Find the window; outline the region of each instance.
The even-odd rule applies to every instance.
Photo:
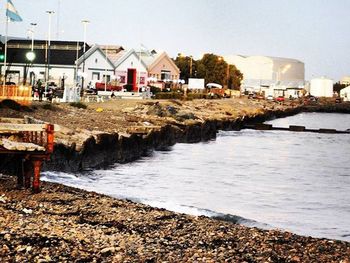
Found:
[[[170,71],[164,70],[162,70],[161,73],[161,80],[165,81],[163,80],[169,80],[171,79],[171,75]]]
[[[100,73],[98,72],[93,72],[92,75],[92,80],[100,80]]]
[[[104,81],[109,82],[110,82],[111,76],[109,75],[105,76],[107,75],[103,75],[103,81],[106,82]],[[107,76],[107,80],[106,78]]]
[[[125,83],[126,81],[125,82],[126,78],[125,76],[119,76],[120,78],[120,83]]]

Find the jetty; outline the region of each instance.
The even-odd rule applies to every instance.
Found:
[[[28,123],[30,119],[0,118],[0,155],[12,155],[21,160],[22,167],[19,167],[18,178],[18,186],[28,188],[30,187],[31,178],[33,178],[32,183],[33,191],[37,193],[40,191],[40,172],[43,161],[49,159],[51,153],[53,153],[54,145],[54,125],[47,123]]]
[[[259,123],[257,124],[245,124],[243,128],[245,129],[264,130],[276,130],[283,131],[302,132],[325,133],[330,134],[350,134],[350,130],[344,130],[328,129],[324,128],[316,129],[311,129],[304,127],[306,126],[291,125],[288,127],[276,127],[271,124]]]

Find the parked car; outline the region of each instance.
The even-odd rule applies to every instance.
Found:
[[[274,101],[272,100],[274,99],[272,95],[268,95],[266,98],[266,100],[270,101]]]
[[[286,99],[282,96],[278,96],[276,99],[277,102],[284,102],[285,100]]]

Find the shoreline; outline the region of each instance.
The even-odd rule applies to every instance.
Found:
[[[88,262],[96,260],[102,262],[157,262],[161,261],[176,262],[194,261],[211,262],[222,262],[226,260],[233,262],[337,262],[350,263],[350,243],[345,241],[306,237],[279,230],[265,230],[243,226],[202,216],[197,217],[168,211],[125,200],[120,200],[100,194],[58,184],[43,182],[41,194],[33,195],[29,190],[16,190],[14,178],[0,175],[0,250],[0,259],[7,261],[28,259],[41,262]],[[327,110],[327,106],[307,108],[302,105],[279,108],[273,110],[254,108],[242,115],[225,114],[219,119],[201,119],[189,123],[171,120],[167,120],[160,130],[137,131],[129,136],[124,133],[103,133],[87,136],[87,140],[83,141],[81,149],[77,152],[77,144],[58,146],[57,150],[72,162],[80,159],[84,165],[93,164],[95,169],[101,164],[109,166],[111,160],[123,162],[134,160],[149,150],[155,150],[170,146],[178,142],[194,143],[215,138],[217,130],[233,130],[248,122],[260,122],[273,117],[284,117],[307,111]],[[68,160],[56,155],[59,165],[53,166],[60,170]],[[79,171],[82,165],[68,167],[74,171]],[[137,117],[128,115],[128,121],[132,122]],[[97,157],[97,161],[90,158]],[[108,158],[113,153],[114,157]]]
[[[185,102],[173,100],[167,101],[151,101],[125,102],[121,105],[117,105],[121,101],[113,101],[109,104],[92,104],[91,109],[84,110],[68,106],[46,104],[36,104],[34,112],[9,111],[0,109],[0,118],[11,116],[30,119],[30,121],[47,121],[55,124],[55,144],[54,151],[49,160],[43,166],[43,171],[83,172],[93,169],[102,169],[117,163],[126,163],[134,161],[154,151],[167,149],[177,143],[194,143],[215,139],[218,130],[240,130],[247,124],[261,123],[269,119],[285,117],[304,112],[327,112],[350,113],[350,103],[335,104],[328,101],[320,103],[306,105],[304,101],[298,102],[294,101],[284,104],[243,99],[218,100],[220,101],[202,100]],[[16,172],[11,169],[11,159],[0,162],[0,169],[3,165],[3,172],[12,174]],[[95,112],[102,109],[100,114]],[[70,124],[68,118],[72,118]]]
[[[15,190],[15,181],[13,177],[0,176],[0,236],[0,259],[4,262],[16,261],[53,262],[170,262],[283,262],[350,262],[350,242],[343,241],[306,237],[278,230],[264,230],[216,220],[203,216],[198,217],[172,212],[125,200],[120,200],[100,194],[58,184],[44,182],[40,194],[33,194],[27,190]]]

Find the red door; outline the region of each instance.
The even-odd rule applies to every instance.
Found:
[[[136,76],[136,69],[128,69],[127,76],[127,83],[128,85],[132,85],[132,89],[135,93],[137,91]]]

